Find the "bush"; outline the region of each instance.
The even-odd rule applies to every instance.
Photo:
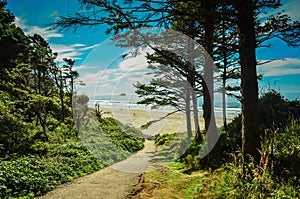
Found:
[[[261,198],[298,198],[299,196],[298,190],[300,189],[299,185],[293,185],[288,182],[278,182],[278,179],[274,176],[272,171],[270,168],[272,162],[268,162],[268,158],[262,158],[260,165],[252,163],[247,163],[243,162],[242,156],[243,155],[239,154],[233,158],[233,162],[225,165],[219,169],[215,171],[201,181],[202,184],[198,186],[204,187],[200,191],[200,193],[194,198],[226,198],[230,199],[241,198],[254,198],[252,199]]]
[[[160,146],[168,144],[169,142],[173,140],[176,135],[175,133],[173,134],[169,134],[157,135],[155,138],[155,144],[156,146]]]
[[[70,181],[76,178],[98,170],[106,166],[122,160],[129,156],[131,152],[135,152],[143,148],[143,138],[134,136],[135,134],[142,135],[135,129],[121,124],[112,118],[103,120],[105,124],[99,124],[97,121],[88,126],[89,128],[83,132],[88,134],[84,137],[80,138],[74,138],[74,128],[67,124],[63,123],[59,124],[57,120],[52,118],[48,120],[49,127],[52,131],[47,132],[49,139],[46,141],[40,139],[37,128],[28,129],[28,139],[31,141],[24,153],[12,154],[7,154],[1,159],[0,170],[0,198],[12,198],[25,197],[32,198],[48,191],[60,184]],[[91,129],[101,125],[104,133],[100,134]],[[129,133],[122,129],[123,128],[129,130]],[[95,143],[90,146],[88,142]]]
[[[103,134],[109,138],[113,144],[122,149],[131,153],[132,153],[136,152],[140,150],[144,147],[143,142],[144,142],[144,138],[142,138],[142,132],[138,131],[132,127],[123,125],[123,124],[116,120],[112,118],[103,118],[100,123],[101,131],[102,129]]]
[[[49,158],[42,158],[35,156],[31,156],[13,157],[9,160],[2,160],[0,167],[0,198],[6,198],[26,196],[34,196],[39,195],[48,191],[60,184],[70,181],[74,178],[87,174],[100,169],[105,166],[102,164],[89,154],[83,146],[79,143],[71,143],[63,146],[64,150],[60,150],[55,145],[50,152],[53,157]]]
[[[243,162],[242,153],[232,154],[232,162],[224,165],[206,178],[201,182],[203,187],[197,197],[200,198],[300,198],[298,191],[300,188],[300,173],[298,168],[300,167],[300,138],[299,134],[300,130],[300,126],[296,121],[292,121],[291,124],[287,125],[284,130],[276,130],[278,131],[269,130],[268,139],[265,139],[262,144],[261,159],[259,164],[255,164],[254,161],[249,163]]]
[[[275,164],[274,169],[277,176],[281,176],[286,181],[292,182],[296,184],[300,184],[300,169],[299,171],[300,165],[300,124],[297,123],[297,121],[292,121],[290,125],[289,125],[281,132],[276,132],[273,134],[274,138],[268,139],[274,141],[270,143],[269,152]]]
[[[262,137],[266,131],[278,131],[283,132],[286,126],[294,119],[296,120],[299,119],[300,113],[300,101],[294,100],[296,101],[289,101],[283,98],[279,93],[274,90],[272,90],[264,94],[259,100],[259,107],[260,128]],[[242,126],[242,118],[239,114],[232,122],[228,124],[227,130],[224,134],[227,140],[222,143],[224,152],[229,153],[236,151],[241,149],[242,137],[242,132],[241,134]]]

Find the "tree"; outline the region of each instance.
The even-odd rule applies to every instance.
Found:
[[[53,53],[48,43],[39,35],[35,34],[31,36],[25,35],[21,28],[17,27],[14,23],[15,18],[5,7],[6,3],[0,2],[0,123],[1,127],[0,134],[0,156],[12,153],[22,154],[31,153],[36,153],[36,143],[52,141],[48,139],[49,131],[54,131],[60,123],[56,120],[60,120],[62,115],[61,111],[60,96],[66,96],[65,89],[59,89],[61,88],[57,80],[61,74],[55,62],[55,58],[57,57],[57,53]],[[65,106],[67,111],[70,108]]]
[[[256,43],[254,17],[254,12],[255,4],[250,0],[245,1],[237,1],[238,18],[239,38],[240,45],[239,49],[241,68],[242,109],[242,122],[243,126],[242,131],[242,148],[244,156],[250,155],[254,157],[257,162],[259,160],[260,156],[258,149],[260,149],[260,137],[258,115],[258,88],[256,66],[256,53],[255,55]]]
[[[63,66],[63,75],[65,79],[69,81],[69,86],[67,87],[68,89],[70,101],[70,106],[72,106],[73,105],[72,100],[72,98],[74,94],[75,79],[78,78],[79,74],[77,71],[73,71],[73,67],[75,62],[75,60],[70,59],[66,58],[62,59],[64,60],[66,64],[64,65]]]
[[[81,1],[80,3],[86,6],[87,10],[94,6],[95,10],[93,11],[91,10],[96,17],[92,18],[81,13],[76,13],[75,15],[68,17],[60,17],[62,18],[55,23],[62,28],[78,27],[82,25],[85,26],[94,26],[102,24],[107,24],[111,26],[107,29],[107,33],[113,32],[115,36],[120,35],[122,36],[118,36],[120,43],[117,45],[128,46],[136,46],[136,42],[132,43],[131,44],[132,40],[128,41],[123,37],[129,38],[127,34],[118,34],[122,31],[144,27],[166,27],[170,26],[170,22],[172,17],[177,15],[182,17],[182,10],[174,10],[174,6],[175,2],[169,1],[152,2],[148,1],[142,1],[138,2],[132,1],[127,1],[122,4],[120,2],[100,1],[102,2],[92,1]],[[198,117],[198,110],[196,96],[192,94],[194,112],[195,110],[194,116]],[[200,134],[199,124],[197,128],[198,134]],[[97,16],[101,9],[102,16]],[[146,15],[141,15],[138,13],[143,13]],[[195,122],[197,122],[199,118],[195,119]],[[192,81],[191,84],[193,86],[194,83]],[[100,10],[96,10],[97,7]],[[191,75],[192,78],[195,75]]]
[[[187,125],[187,134],[189,138],[192,138],[192,133],[191,122],[190,113],[191,115],[190,106],[191,100],[190,98],[192,90],[191,86],[187,80],[187,74],[181,74],[176,70],[172,70],[172,68],[175,68],[176,63],[172,63],[163,56],[156,53],[149,55],[147,57],[149,65],[148,68],[150,68],[155,78],[152,79],[149,84],[140,84],[139,82],[134,86],[137,88],[136,93],[143,99],[138,102],[139,104],[152,105],[153,108],[156,108],[160,106],[170,106],[176,109],[160,119],[163,119],[168,116],[174,113],[179,112],[185,112]],[[174,58],[172,59],[180,58],[173,54],[172,56],[170,52],[165,52],[171,55],[168,56]],[[157,121],[151,121],[145,126],[147,126]],[[170,67],[171,64],[175,67]]]
[[[61,18],[57,23],[58,26],[65,28],[84,26],[96,26],[102,24],[110,25],[106,32],[109,33],[127,35],[122,33],[127,30],[143,27],[155,27],[170,28],[174,23],[175,30],[183,30],[184,33],[200,42],[205,48],[209,55],[214,58],[215,43],[218,42],[216,34],[219,30],[217,24],[223,20],[229,22],[230,26],[239,30],[231,32],[225,29],[226,33],[238,34],[238,46],[235,43],[232,45],[234,53],[238,47],[241,70],[241,79],[243,122],[243,133],[244,137],[243,146],[244,157],[251,155],[257,160],[259,156],[257,149],[259,149],[260,140],[257,116],[257,100],[258,90],[257,86],[256,61],[255,51],[256,47],[267,46],[265,42],[275,37],[287,42],[291,46],[297,46],[299,42],[299,22],[293,22],[287,15],[280,13],[273,15],[261,22],[258,18],[260,14],[266,12],[270,9],[281,7],[280,1],[266,0],[253,1],[249,0],[241,1],[214,1],[204,0],[199,2],[181,1],[125,1],[121,3],[117,1],[105,1],[83,0],[79,2],[93,13],[87,15],[78,12],[71,16]],[[211,67],[212,61],[207,57],[204,69],[204,78],[209,81],[203,82],[204,112],[205,124],[206,130],[213,120],[213,100],[209,96],[209,90],[214,90],[212,79],[214,72]],[[229,9],[222,10],[222,6],[228,6]],[[134,46],[130,41],[125,45],[130,46]],[[127,42],[120,37],[120,43]]]
[[[6,73],[12,70],[20,61],[24,61],[26,64],[27,55],[26,57],[26,52],[28,52],[29,44],[30,43],[29,39],[20,28],[15,26],[13,23],[15,18],[10,11],[5,9],[7,2],[0,2],[0,76],[1,80],[6,80]]]
[[[299,46],[300,42],[299,35],[300,37],[300,26],[299,22],[293,22],[289,16],[278,13],[277,16],[270,16],[264,23],[260,23],[257,17],[260,13],[267,9],[276,8],[280,7],[281,5],[280,1],[260,1],[254,2],[250,0],[246,1],[236,1],[237,16],[239,33],[239,50],[241,69],[242,115],[242,149],[243,155],[246,160],[249,160],[249,156],[252,156],[257,163],[260,159],[260,155],[259,151],[260,147],[260,141],[258,99],[258,90],[256,66],[257,63],[255,51],[258,46],[262,46],[265,42],[275,37],[279,38],[286,42],[290,46]]]

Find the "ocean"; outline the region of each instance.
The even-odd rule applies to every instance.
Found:
[[[152,111],[166,112],[170,112],[176,110],[172,107],[166,107],[162,106],[155,109],[151,109],[151,106],[147,106],[140,104],[136,104],[140,100],[137,95],[126,95],[125,93],[122,95],[107,95],[89,96],[90,99],[88,103],[89,107],[94,107],[97,102],[101,107],[114,108],[132,109]],[[241,113],[241,103],[237,99],[230,97],[226,97],[226,117],[229,119],[234,119],[237,115]],[[221,118],[223,117],[222,104],[222,100],[221,95],[217,94],[216,93],[214,101],[214,112],[216,117]],[[300,100],[300,92],[285,92],[287,93],[282,92],[281,94],[285,99],[290,100]],[[202,98],[198,98],[198,104],[199,116],[203,116],[202,103]]]
[[[152,111],[167,112],[171,112],[175,110],[173,107],[167,106],[161,106],[157,108],[153,109],[153,107],[151,110],[151,106],[146,106],[142,104],[138,104],[136,103],[140,100],[137,96],[133,95],[129,96],[125,95],[98,95],[100,96],[95,96],[91,97],[88,104],[91,108],[95,107],[95,103],[100,105],[100,107],[113,108],[133,109],[142,110]],[[227,106],[226,117],[230,119],[232,119],[236,117],[240,112],[241,114],[241,106],[239,102],[228,97],[227,102]],[[215,100],[215,104],[214,108],[215,112],[215,116],[218,118],[222,118],[223,116],[222,107],[222,103],[218,98],[216,99]],[[202,100],[203,99],[199,98],[198,103],[199,116],[203,116],[202,104]]]

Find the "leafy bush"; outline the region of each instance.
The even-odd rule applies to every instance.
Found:
[[[143,142],[144,142],[144,138],[142,138],[142,133],[133,128],[129,126],[126,126],[122,124],[118,121],[113,118],[103,118],[100,123],[100,125],[101,129],[105,136],[107,136],[112,142],[114,144],[122,149],[131,153],[136,152],[140,150],[144,147]]]
[[[10,198],[27,197],[31,198],[46,192],[63,183],[70,181],[75,178],[82,176],[100,169],[106,166],[122,160],[129,156],[131,152],[135,152],[143,148],[143,138],[134,136],[136,134],[141,137],[140,132],[133,128],[124,125],[111,118],[103,119],[104,123],[95,122],[90,125],[86,136],[82,138],[75,138],[75,129],[68,124],[60,123],[54,118],[49,118],[47,122],[52,131],[48,131],[47,134],[49,139],[46,141],[39,139],[37,128],[28,129],[28,135],[32,135],[28,139],[31,141],[23,156],[21,153],[15,154],[8,154],[1,159],[0,170],[0,198]],[[90,130],[100,125],[103,129],[103,133],[99,137],[99,132]],[[96,147],[92,150],[86,142],[93,142]],[[125,130],[129,130],[128,134]]]
[[[157,157],[153,160],[153,162],[157,161],[161,163],[161,162],[165,162],[178,161],[186,154],[186,152],[189,148],[189,147],[193,145],[194,141],[193,141],[187,137],[186,133],[172,133],[174,134],[169,134],[157,135],[155,138],[155,142],[156,148],[155,157]]]
[[[242,154],[240,153],[232,155],[232,162],[224,165],[206,178],[201,182],[203,187],[198,195],[198,198],[299,198],[300,196],[298,191],[300,188],[300,173],[298,168],[300,167],[300,138],[299,134],[300,130],[300,126],[296,121],[292,121],[285,129],[276,131],[271,130],[269,131],[274,133],[266,138],[262,144],[261,159],[259,164],[255,164],[254,162],[247,163],[243,161]]]
[[[259,100],[259,105],[260,109],[259,114],[261,135],[263,136],[266,130],[269,131],[278,131],[283,132],[286,126],[294,119],[296,120],[299,119],[300,113],[300,101],[296,100],[292,101],[289,101],[283,98],[279,93],[274,90],[272,90],[264,94]],[[223,148],[224,153],[230,153],[239,150],[241,147],[242,139],[242,135],[241,131],[242,127],[242,118],[239,114],[232,122],[228,124],[227,131],[225,134],[226,140],[222,142]]]
[[[172,140],[173,140],[176,135],[177,134],[162,134],[164,135],[159,135],[155,137],[155,142],[156,146],[159,146],[167,144]]]
[[[77,153],[77,156],[66,157],[60,156],[47,159],[45,158],[40,158],[36,156],[26,156],[13,158],[10,160],[1,161],[0,170],[0,198],[15,198],[23,196],[30,196],[32,197],[46,192],[52,189],[59,184],[70,181],[74,178],[87,174],[99,169],[103,168],[104,165],[99,163],[95,158],[81,151],[81,153]]]
[[[269,153],[274,161],[274,169],[277,176],[281,176],[286,181],[292,182],[296,184],[300,184],[300,169],[299,171],[300,165],[300,124],[297,123],[297,121],[292,121],[290,125],[289,125],[281,132],[275,132],[272,137],[268,139],[269,143]]]
[[[269,128],[276,129],[278,128],[283,129],[292,119],[296,119],[294,114],[295,113],[291,111],[293,101],[289,101],[287,100],[279,93],[274,90],[271,90],[271,91],[264,94],[259,100],[259,106],[260,112],[259,110],[260,126],[262,131],[265,129],[271,129]]]
[[[269,167],[269,163],[266,159],[259,165],[252,163],[244,163],[242,159],[241,154],[234,157],[234,161],[231,163],[224,166],[210,174],[209,176],[205,177],[199,186],[203,187],[200,191],[196,198],[241,198],[298,198],[299,196],[298,190],[300,185],[294,186],[290,183],[278,182],[278,179],[274,178],[272,171]]]

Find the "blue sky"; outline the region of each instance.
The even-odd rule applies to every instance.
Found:
[[[119,57],[129,49],[119,49],[110,44],[109,36],[105,34],[106,26],[101,26],[92,29],[84,28],[80,28],[76,32],[70,31],[62,32],[52,29],[49,24],[53,23],[58,15],[65,15],[81,9],[76,0],[52,0],[51,2],[36,0],[8,0],[8,4],[7,8],[11,10],[16,17],[16,25],[21,27],[29,35],[36,33],[44,37],[49,43],[54,52],[58,52],[59,56],[57,61],[60,65],[63,58],[68,57],[76,60],[75,64],[76,68],[80,73],[80,79],[86,83],[86,87],[77,89],[82,92],[90,96],[99,95],[117,94],[125,90],[133,91],[132,83],[137,83],[135,81],[146,82],[151,78],[145,75],[146,60],[143,56],[146,51],[142,52],[137,58],[130,57],[124,60]],[[279,90],[287,97],[300,99],[300,48],[288,48],[283,42],[276,40],[271,40],[272,48],[266,48],[257,50],[257,60],[267,60],[275,58],[284,58],[284,61],[279,60],[258,67],[258,72],[264,74],[263,81],[260,82],[260,87],[265,88],[269,85],[273,88]],[[299,0],[285,0],[282,8],[295,20],[300,20],[300,4]]]

